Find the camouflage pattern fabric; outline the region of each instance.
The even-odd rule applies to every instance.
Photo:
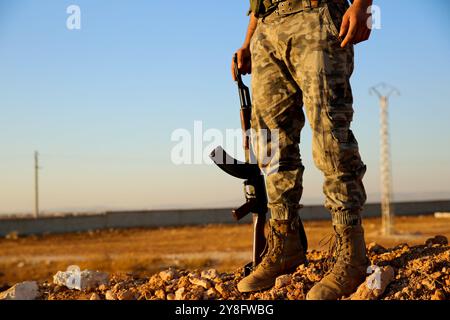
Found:
[[[259,159],[260,168],[267,173],[266,183],[272,219],[289,219],[297,215],[302,194],[302,177],[304,170],[299,153],[300,134],[305,122],[304,108],[313,133],[313,157],[316,165],[323,173],[325,178],[323,190],[326,197],[325,206],[331,211],[334,224],[354,224],[366,200],[366,194],[362,181],[366,168],[360,157],[357,141],[349,127],[353,117],[353,98],[349,80],[353,70],[353,46],[341,48],[338,31],[346,6],[330,2],[319,7],[284,16],[280,16],[275,13],[258,20],[258,26],[251,41],[252,63],[252,94],[253,98],[252,127],[257,133],[265,130],[272,131],[278,130],[278,145],[273,158],[268,164]],[[258,134],[253,134],[252,144],[258,159],[261,149],[270,150],[271,138],[264,139]]]

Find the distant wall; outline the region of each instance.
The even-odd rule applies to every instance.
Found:
[[[107,212],[100,214],[82,215],[53,216],[38,218],[10,218],[0,220],[0,236],[4,236],[12,231],[16,231],[22,235],[53,233],[64,233],[113,228],[158,227],[215,224],[228,224],[235,223],[231,216],[230,209],[199,209],[197,210],[170,210]],[[396,215],[414,215],[431,214],[438,211],[445,212],[450,212],[450,201],[427,201],[425,202],[409,202],[395,203],[394,208]],[[329,213],[321,206],[305,206],[300,213],[303,220],[320,220],[329,219]],[[367,204],[363,213],[364,217],[375,217],[380,215],[380,204]],[[240,223],[250,223],[251,216],[244,218]]]

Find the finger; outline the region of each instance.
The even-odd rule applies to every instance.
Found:
[[[360,29],[361,27],[360,31],[355,37],[353,41],[355,45],[356,44],[365,41],[369,38],[370,34],[370,29],[366,28],[363,24],[362,26],[361,24]]]
[[[372,31],[371,29],[367,28],[366,31],[364,38],[364,41],[369,39]]]
[[[361,23],[357,28],[357,30],[355,35],[352,41],[353,44],[356,44],[362,42],[364,38],[366,29]]]
[[[243,55],[241,50],[239,50],[237,54],[238,66],[238,68],[240,71],[243,65]]]
[[[251,60],[249,59],[245,59],[245,64],[243,66],[242,71],[244,75],[245,73],[245,75],[250,73],[251,67]]]
[[[351,20],[350,19],[350,24],[349,29],[344,40],[342,41],[341,45],[342,49],[344,47],[350,43],[352,43],[355,36],[358,30],[357,31],[357,27],[356,23]]]
[[[232,78],[235,82],[236,81],[235,66],[235,62],[233,57],[231,67]]]
[[[343,20],[341,24],[340,30],[339,37],[342,37],[347,33],[349,25],[349,19],[347,15],[344,15]]]

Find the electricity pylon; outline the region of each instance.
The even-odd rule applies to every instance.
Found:
[[[393,223],[394,211],[392,205],[392,195],[393,191],[392,182],[391,163],[389,129],[388,113],[389,97],[394,94],[400,95],[400,92],[394,87],[384,83],[381,83],[369,89],[370,94],[374,94],[377,95],[380,101],[380,111],[381,125],[380,130],[381,150],[380,154],[381,188],[382,233],[385,235],[392,235],[394,230]]]
[[[38,175],[39,167],[39,155],[38,151],[35,151],[34,154],[34,163],[35,183],[35,202],[34,217],[37,218],[39,217],[39,179]]]

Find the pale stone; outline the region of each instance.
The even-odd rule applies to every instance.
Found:
[[[96,293],[93,293],[90,298],[90,300],[101,300],[100,296]]]
[[[161,271],[159,274],[160,278],[164,281],[170,281],[178,277],[178,275],[173,269],[169,269],[167,270]]]
[[[208,269],[210,270],[205,270],[201,272],[201,278],[207,279],[209,280],[213,280],[219,277],[219,275],[216,269]]]
[[[82,291],[96,288],[101,285],[106,285],[109,281],[109,274],[102,272],[85,270],[80,272],[74,271],[60,271],[55,274],[53,278],[53,283],[57,285],[65,286],[70,289],[74,289]]]
[[[288,286],[291,282],[292,277],[289,275],[282,275],[278,277],[277,277],[275,281],[275,288],[278,289],[279,289],[286,286],[287,284]]]
[[[155,297],[161,300],[165,300],[166,299],[166,295],[164,291],[165,290],[160,289],[158,290],[156,290],[155,293]]]
[[[107,290],[109,291],[106,291],[105,295],[105,299],[108,300],[117,300],[117,297],[115,293],[114,294],[111,290]]]
[[[136,300],[136,296],[134,292],[130,290],[126,290],[119,292],[117,295],[118,300]]]
[[[185,288],[183,287],[181,288],[179,288],[175,293],[175,300],[184,300],[185,296],[186,296],[185,292]]]
[[[394,270],[391,266],[387,266],[380,269],[379,273],[376,272],[367,277],[364,283],[361,284],[355,293],[351,296],[351,300],[375,300],[379,299],[384,292],[386,288],[394,279]]]
[[[0,300],[36,300],[39,295],[39,288],[37,282],[32,281],[25,282],[19,283],[15,285],[9,289],[1,293],[0,294]]]
[[[195,277],[191,277],[190,279],[189,277],[189,282],[192,284],[203,287],[204,289],[208,289],[212,286],[209,280],[201,278]]]

